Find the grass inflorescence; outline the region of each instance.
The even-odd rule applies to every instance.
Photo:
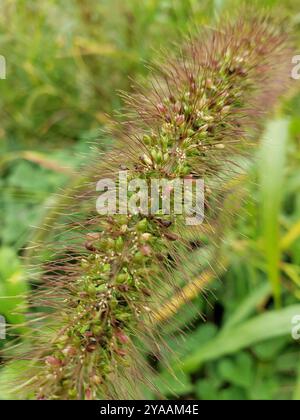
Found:
[[[147,373],[144,369],[143,354],[146,349],[159,356],[162,337],[153,323],[155,310],[178,285],[173,279],[173,270],[181,268],[183,282],[189,282],[189,269],[183,264],[193,245],[186,239],[188,230],[194,230],[199,237],[206,235],[214,241],[214,222],[222,211],[222,185],[224,174],[234,174],[237,156],[251,146],[265,119],[287,87],[289,75],[290,50],[286,35],[267,17],[251,16],[221,23],[216,30],[206,30],[187,42],[179,52],[154,68],[152,77],[146,87],[141,88],[139,93],[126,98],[128,105],[118,132],[119,141],[114,150],[103,157],[98,156],[88,170],[87,182],[81,185],[81,192],[75,191],[73,200],[79,202],[68,208],[69,220],[57,228],[56,241],[47,247],[49,262],[42,266],[43,280],[29,298],[31,313],[27,328],[31,343],[29,349],[19,357],[29,360],[23,385],[17,388],[28,397],[42,399],[91,399],[136,396],[139,381],[147,381]],[[94,180],[107,176],[115,178],[119,170],[126,170],[130,179],[140,178],[150,183],[151,179],[204,179],[206,183],[206,218],[204,226],[186,227],[183,216],[159,214],[149,215],[138,214],[99,216],[91,206],[95,204],[93,200]]]

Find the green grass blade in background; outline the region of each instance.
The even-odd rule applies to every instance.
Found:
[[[281,305],[280,259],[281,255],[280,244],[280,233],[279,220],[284,190],[284,177],[287,147],[288,141],[289,121],[285,119],[281,119],[270,122],[264,135],[261,149],[260,162],[260,172],[261,204],[261,222],[263,238],[263,245],[267,266],[267,273],[272,286],[275,303],[278,309]]]
[[[24,322],[24,317],[23,313],[26,307],[24,297],[28,290],[28,286],[24,270],[15,252],[12,248],[2,247],[0,249],[0,315],[4,316],[7,322],[11,324],[20,324]],[[24,331],[19,325],[18,330],[19,332]],[[19,304],[23,308],[16,311]]]
[[[284,250],[288,250],[293,244],[300,236],[300,219],[298,222],[294,224],[291,228],[282,239],[281,244],[282,249]]]
[[[265,301],[272,292],[271,287],[269,283],[264,283],[256,289],[243,301],[241,303],[235,311],[230,317],[226,323],[223,328],[223,333],[237,325],[249,317],[261,303]]]
[[[192,354],[185,358],[177,367],[182,368],[184,372],[195,372],[205,362],[217,359],[226,355],[234,353],[240,350],[266,340],[291,334],[291,321],[294,316],[300,313],[300,305],[298,304],[276,311],[271,311],[258,316],[238,326],[218,335],[217,337],[211,340],[205,345]]]
[[[4,367],[1,371],[0,380],[0,400],[11,400],[18,399],[18,394],[13,388],[12,384],[16,382],[18,378],[23,372],[26,369],[27,363],[21,360],[17,360],[12,362]]]

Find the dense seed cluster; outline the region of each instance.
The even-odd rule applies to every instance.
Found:
[[[184,239],[184,217],[160,214],[146,216],[141,214],[106,216],[88,214],[80,241],[85,245],[76,244],[73,254],[49,264],[47,280],[36,294],[34,305],[52,308],[49,318],[49,328],[42,332],[37,332],[30,358],[34,360],[29,371],[29,380],[24,388],[28,395],[41,399],[92,399],[121,396],[121,383],[125,375],[134,382],[133,361],[137,363],[141,345],[156,345],[157,337],[151,323],[151,315],[172,285],[172,271],[185,261],[180,256],[189,252],[189,245]],[[251,140],[260,128],[265,112],[269,112],[286,88],[288,79],[289,49],[284,35],[265,18],[255,17],[222,25],[219,30],[204,32],[184,47],[179,59],[171,59],[157,70],[145,92],[129,98],[130,105],[120,147],[107,158],[107,166],[113,175],[119,169],[127,169],[130,178],[140,177],[150,182],[151,178],[204,178],[208,183],[217,179],[222,171]],[[217,212],[210,200],[211,191],[207,188],[206,211],[209,225]]]

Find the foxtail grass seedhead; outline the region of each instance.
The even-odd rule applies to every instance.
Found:
[[[221,23],[218,29],[202,31],[197,37],[187,43],[177,55],[168,59],[156,68],[148,85],[135,95],[125,98],[128,104],[118,134],[119,140],[114,150],[105,156],[97,156],[93,167],[93,177],[88,169],[90,184],[86,183],[74,196],[77,204],[68,208],[69,222],[57,228],[54,245],[49,245],[52,254],[43,270],[43,282],[29,298],[32,313],[38,309],[45,319],[41,322],[33,318],[29,320],[31,349],[19,357],[29,360],[23,386],[19,387],[27,397],[42,399],[87,399],[137,397],[139,380],[148,381],[143,360],[143,351],[151,351],[159,357],[162,338],[159,329],[153,327],[153,315],[174,289],[190,280],[191,266],[185,263],[192,246],[188,239],[190,230],[199,239],[205,237],[212,247],[217,240],[214,234],[214,224],[222,210],[222,177],[234,174],[236,156],[252,144],[262,126],[266,114],[272,111],[278,99],[287,89],[289,77],[290,50],[285,34],[267,18],[249,15],[229,23]],[[204,179],[206,184],[206,219],[204,225],[190,228],[185,224],[183,216],[159,214],[152,215],[132,214],[99,216],[93,208],[95,202],[90,191],[95,189],[95,181],[104,176],[115,178],[119,170],[126,170],[130,179],[137,178],[149,181],[153,178],[171,180],[177,178]],[[174,282],[175,270],[181,270],[181,284]]]

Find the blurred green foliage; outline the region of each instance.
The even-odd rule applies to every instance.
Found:
[[[72,173],[88,156],[90,143],[96,141],[106,144],[113,141],[100,131],[110,123],[107,114],[119,111],[122,105],[117,90],[131,91],[131,79],[138,80],[148,72],[144,64],[155,57],[157,48],[172,48],[173,42],[200,24],[211,25],[218,16],[237,8],[241,0],[81,0],[70,2],[55,0],[2,0],[0,7],[0,52],[7,60],[7,80],[0,80],[0,176],[1,199],[0,204],[0,313],[13,325],[23,321],[13,313],[17,305],[27,306],[21,295],[29,288],[29,278],[22,260],[24,248],[30,241],[34,226],[39,226],[46,216],[55,194],[72,181]],[[173,320],[174,327],[165,327],[174,353],[168,359],[177,373],[177,379],[160,363],[156,364],[157,374],[152,378],[161,394],[167,397],[210,399],[300,399],[300,362],[299,343],[291,339],[291,320],[293,315],[300,315],[300,94],[295,93],[292,99],[283,104],[280,118],[269,124],[255,163],[251,164],[243,186],[245,190],[238,217],[226,235],[223,252],[229,268],[211,286],[212,294],[195,298],[193,311],[187,312],[182,307]],[[289,15],[295,30],[300,31],[299,0],[265,0],[254,2],[259,7],[280,7],[277,12]],[[18,374],[22,367],[17,363],[10,373],[5,367],[0,370],[0,398],[10,398],[3,387],[8,377]],[[171,338],[179,326],[186,331],[185,340]],[[151,399],[159,395],[145,390],[146,396]],[[197,251],[191,258],[198,258],[200,266],[202,254]],[[206,317],[206,323],[196,315],[199,311]],[[186,321],[193,318],[192,327],[186,328]]]

